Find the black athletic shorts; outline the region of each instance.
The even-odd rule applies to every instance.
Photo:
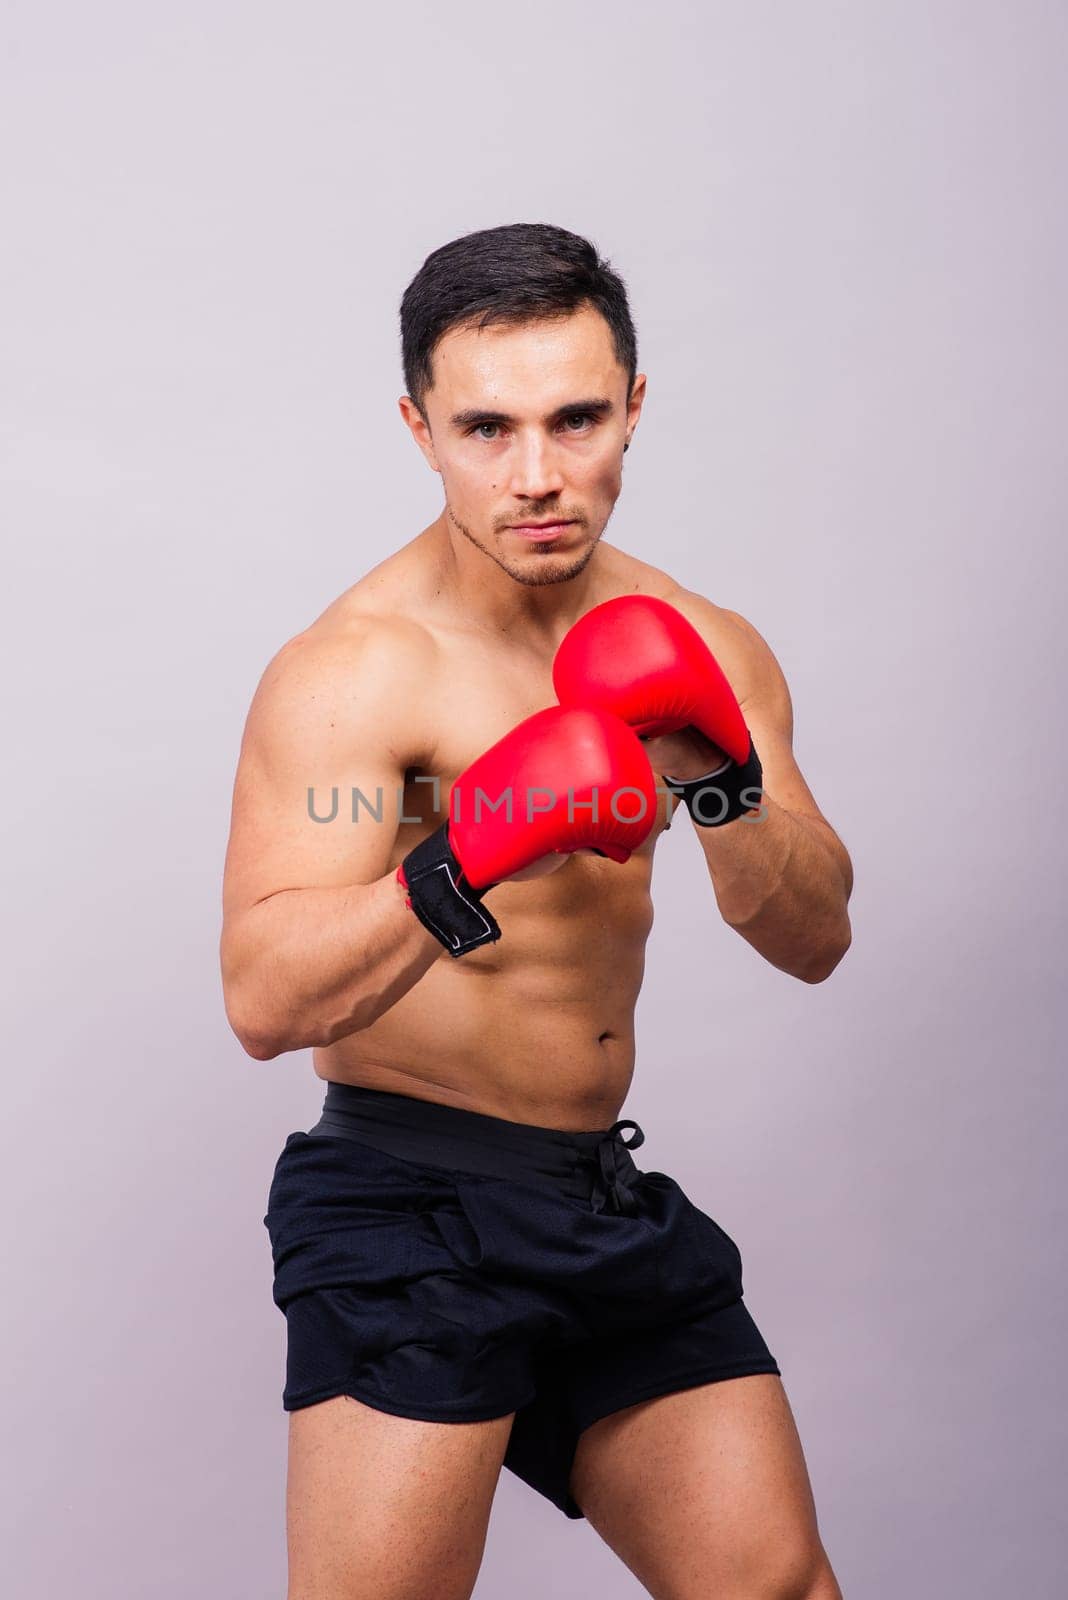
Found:
[[[444,1422],[477,1421],[516,1413],[503,1464],[572,1519],[584,1516],[568,1487],[578,1435],[596,1419],[645,1399],[738,1375],[781,1371],[742,1301],[742,1263],[735,1242],[664,1173],[638,1170],[629,1152],[645,1141],[638,1124],[625,1118],[606,1130],[571,1132],[520,1123],[403,1095],[330,1082],[321,1119],[310,1131],[290,1133],[274,1170],[264,1222],[272,1244],[275,1300],[287,1320],[287,1372],[282,1404],[288,1412],[344,1394],[396,1416]]]

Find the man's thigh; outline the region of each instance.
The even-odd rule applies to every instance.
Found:
[[[515,1413],[483,1422],[437,1423],[406,1419],[378,1411],[344,1395],[290,1413],[287,1489],[288,1600],[427,1600],[468,1600],[481,1563],[492,1500]]]
[[[701,1385],[627,1407],[596,1422],[580,1436],[571,1477],[571,1490],[590,1523],[657,1600],[793,1596],[842,1600],[818,1535],[815,1507],[801,1445],[780,1377],[770,1374],[754,1374]]]

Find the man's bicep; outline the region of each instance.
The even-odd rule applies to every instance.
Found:
[[[397,833],[404,776],[403,729],[397,718],[397,660],[389,645],[373,638],[339,649],[298,640],[285,648],[266,670],[250,710],[236,776],[224,892],[224,910],[242,911],[283,890],[371,883],[386,872]]]

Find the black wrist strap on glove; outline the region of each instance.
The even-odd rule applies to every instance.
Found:
[[[476,890],[463,877],[459,863],[449,843],[447,824],[443,824],[409,852],[402,862],[403,879],[408,889],[407,903],[424,927],[437,938],[451,956],[458,957],[472,949],[500,938],[502,930],[481,902],[481,897],[492,885]]]
[[[684,800],[695,824],[705,827],[721,826],[736,819],[749,810],[759,808],[762,791],[762,768],[750,735],[749,752],[745,763],[739,764],[731,760],[715,772],[686,781],[664,776],[664,783],[671,792]]]

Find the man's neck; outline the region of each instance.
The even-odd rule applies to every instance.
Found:
[[[495,560],[451,526],[445,511],[428,530],[443,593],[455,615],[493,634],[507,635],[531,644],[543,643],[554,648],[573,623],[593,604],[599,573],[600,546],[596,547],[585,567],[572,578],[541,585],[524,584],[504,570]]]

